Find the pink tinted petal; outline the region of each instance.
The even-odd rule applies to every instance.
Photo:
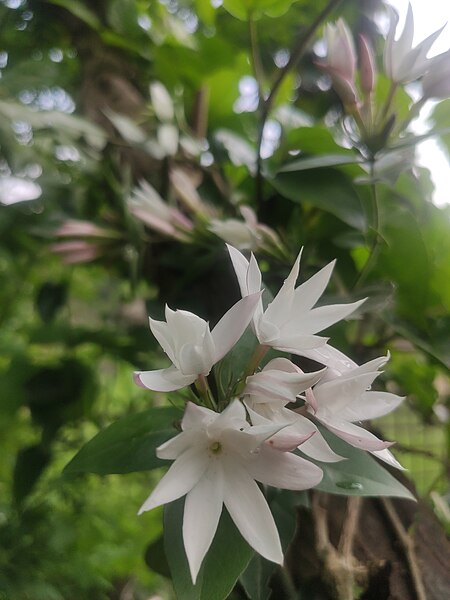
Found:
[[[243,298],[234,305],[221,319],[214,328],[211,333],[214,342],[215,352],[213,359],[215,363],[222,359],[240,338],[249,324],[251,320],[257,304],[260,299],[261,291]]]
[[[248,463],[248,470],[252,477],[264,484],[283,489],[300,490],[308,489],[319,484],[323,477],[323,473],[321,469],[312,463],[300,457],[288,452],[281,452],[278,450],[263,446],[256,459]]]
[[[307,434],[300,434],[295,432],[294,428],[289,426],[284,429],[270,438],[264,443],[271,448],[283,452],[291,452],[311,438],[316,432],[312,431]]]
[[[189,385],[195,381],[196,376],[190,376],[183,375],[176,367],[172,366],[166,369],[150,371],[136,372],[134,373],[135,381],[142,386],[153,391],[166,392],[177,390]]]
[[[139,510],[138,514],[151,510],[156,507],[173,501],[181,497],[191,490],[198,482],[203,475],[208,465],[209,460],[207,455],[202,448],[193,447],[188,450],[178,457]]]
[[[358,448],[369,451],[382,450],[393,445],[395,442],[382,441],[373,434],[366,430],[352,423],[344,422],[332,422],[321,420],[324,425],[333,433],[351,445]]]
[[[224,461],[225,472],[224,503],[231,517],[243,537],[251,547],[268,560],[280,564],[284,563],[281,545],[277,529],[274,520],[264,496],[255,482],[241,466],[232,462]]]
[[[194,584],[204,558],[211,544],[217,529],[223,505],[223,478],[219,460],[213,462],[196,485],[187,495],[184,508],[183,527],[183,540],[192,580]]]

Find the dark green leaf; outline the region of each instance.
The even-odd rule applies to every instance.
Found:
[[[294,172],[319,168],[329,167],[352,164],[363,162],[358,157],[347,154],[329,154],[327,155],[323,155],[301,158],[285,165],[280,170],[280,172]]]
[[[19,505],[30,494],[35,485],[51,458],[51,454],[47,448],[39,444],[37,445],[24,448],[18,453],[14,469],[13,478],[13,493],[14,499]]]
[[[301,204],[308,204],[331,213],[346,223],[359,230],[366,230],[366,216],[359,197],[350,181],[340,172],[330,169],[323,169],[319,171],[309,172],[305,171],[288,173],[279,173],[272,182],[275,188],[282,194],[294,202]]]
[[[166,553],[172,575],[174,587],[179,600],[224,600],[231,592],[239,576],[247,566],[254,553],[250,547],[241,536],[226,510],[223,510],[216,534],[198,575],[196,586],[192,584],[182,538],[182,528],[184,500],[179,500],[166,505],[164,513],[164,534]]]
[[[164,547],[164,537],[162,534],[159,538],[148,546],[145,553],[145,561],[149,568],[155,572],[165,577],[170,578],[170,569],[167,560]]]
[[[65,473],[95,473],[99,474],[126,473],[153,469],[169,464],[156,457],[155,449],[177,433],[172,424],[183,417],[181,411],[173,407],[157,407],[138,414],[130,415],[118,421],[101,431],[80,450],[65,468]]]
[[[364,451],[351,446],[321,426],[319,426],[321,432],[334,451],[347,459],[336,463],[326,463],[314,461],[308,457],[308,459],[322,468],[324,475],[320,484],[314,488],[325,492],[335,494],[353,496],[385,496],[400,497],[414,500],[412,493],[398,481],[368,453]]]
[[[47,323],[53,320],[59,310],[62,308],[66,301],[67,293],[67,287],[65,284],[61,284],[49,282],[45,282],[41,287],[37,295],[36,302],[37,309],[42,320]]]

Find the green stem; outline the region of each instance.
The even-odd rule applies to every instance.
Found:
[[[388,114],[398,86],[398,83],[392,81],[386,101],[382,110],[381,116],[381,120],[385,120],[385,119]]]
[[[262,203],[262,188],[263,184],[261,151],[264,127],[270,113],[273,104],[280,88],[284,80],[291,70],[295,68],[307,49],[317,29],[328,16],[343,0],[330,0],[326,7],[319,14],[296,44],[291,53],[288,63],[280,70],[267,98],[260,102],[261,106],[260,123],[257,144],[256,187],[255,193],[257,204]]]
[[[209,386],[206,376],[202,374],[200,374],[195,382],[195,386],[201,399],[206,407],[212,410],[217,411],[217,405]]]
[[[370,185],[372,206],[372,224],[371,228],[373,233],[373,237],[369,256],[355,284],[354,289],[358,288],[363,284],[377,259],[381,246],[382,237],[380,233],[380,218],[378,192],[377,185],[374,180],[374,161],[372,161],[370,171],[370,177],[372,181]]]
[[[265,77],[260,54],[259,49],[257,31],[256,24],[251,14],[249,14],[248,20],[250,44],[251,53],[250,54],[251,63],[254,76],[258,85],[259,103],[263,102],[263,90]]]
[[[256,348],[247,365],[241,380],[235,391],[236,396],[240,395],[245,387],[246,380],[248,376],[254,374],[261,361],[264,357],[268,351],[270,347],[266,345],[259,344]]]

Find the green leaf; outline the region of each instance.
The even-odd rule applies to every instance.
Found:
[[[294,172],[319,168],[360,163],[363,161],[356,156],[341,154],[329,154],[327,155],[322,155],[302,158],[287,164],[280,169],[280,172]]]
[[[272,16],[280,16],[288,10],[293,0],[224,0],[223,5],[226,10],[235,17],[241,20],[247,20],[261,17],[263,13]]]
[[[126,473],[153,469],[169,464],[156,457],[155,449],[177,433],[172,424],[182,417],[181,411],[173,407],[156,407],[141,413],[130,415],[118,421],[101,431],[80,450],[64,469],[65,473],[94,473],[101,474]]]
[[[414,500],[414,495],[373,458],[366,452],[351,446],[324,428],[319,426],[320,431],[334,451],[347,459],[341,462],[331,463],[317,462],[308,457],[307,459],[321,467],[325,475],[321,482],[315,489],[328,493],[351,496],[384,496],[399,497]]]
[[[177,597],[181,600],[224,600],[231,592],[239,576],[246,568],[254,553],[252,549],[241,536],[226,510],[223,510],[215,537],[201,567],[195,587],[192,583],[182,538],[182,527],[184,504],[184,498],[171,503],[165,506],[164,515],[164,535],[166,555],[171,571],[173,583]]]
[[[299,172],[279,173],[272,182],[273,186],[282,194],[294,202],[301,204],[309,204],[328,212],[334,215],[349,225],[360,230],[366,230],[366,216],[359,197],[352,185],[345,175],[333,169],[323,169],[318,173],[317,171],[309,172],[305,171]]]

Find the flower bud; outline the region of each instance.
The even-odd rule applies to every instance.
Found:
[[[376,72],[373,51],[364,35],[359,35],[359,47],[360,67],[361,87],[365,95],[370,95],[374,89]]]

